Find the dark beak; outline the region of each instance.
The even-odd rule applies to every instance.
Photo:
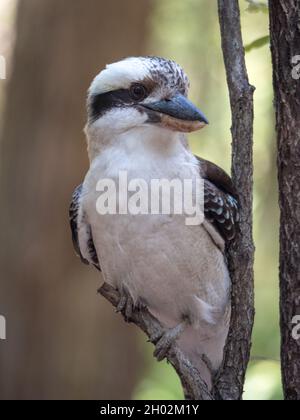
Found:
[[[209,124],[207,119],[201,111],[190,101],[184,96],[179,94],[178,94],[171,99],[167,99],[152,103],[148,104],[143,104],[143,106],[155,112],[160,114],[161,122],[170,127],[179,131],[186,131],[184,132],[194,131],[203,127],[208,124]]]

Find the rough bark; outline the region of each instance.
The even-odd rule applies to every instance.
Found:
[[[295,316],[300,314],[300,177],[300,75],[295,66],[300,61],[293,58],[300,55],[300,4],[298,0],[278,0],[269,2],[271,45],[273,64],[273,76],[275,99],[277,134],[278,158],[279,200],[281,214],[280,221],[280,307],[281,329],[281,355],[284,395],[287,400],[300,400],[300,340],[293,339],[292,330],[294,326],[292,321]]]
[[[68,221],[68,207],[73,189],[83,178],[88,166],[85,141],[82,131],[86,118],[85,103],[87,89],[92,79],[105,64],[129,55],[143,54],[146,35],[146,22],[149,12],[150,0],[88,0],[27,0],[19,2],[16,45],[13,62],[13,71],[8,82],[3,134],[1,139],[0,168],[1,211],[0,226],[2,245],[0,249],[0,313],[7,318],[7,341],[0,343],[0,399],[50,399],[55,398],[78,399],[129,399],[137,381],[142,360],[138,348],[136,331],[123,323],[104,301],[100,306],[95,291],[100,280],[96,271],[83,266],[73,252]]]
[[[241,207],[240,231],[237,238],[228,251],[228,260],[232,283],[232,314],[229,334],[225,350],[223,366],[215,379],[215,385],[214,392],[216,399],[231,400],[238,400],[242,398],[245,375],[250,355],[252,330],[254,319],[254,289],[253,274],[254,248],[252,234],[253,156],[253,96],[254,88],[249,84],[245,60],[240,21],[240,13],[238,0],[219,0],[218,3],[222,42],[222,46],[229,90],[232,115],[232,178],[238,193]]]

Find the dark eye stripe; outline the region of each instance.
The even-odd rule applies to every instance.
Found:
[[[115,107],[121,107],[125,105],[130,105],[134,103],[130,95],[129,90],[125,89],[120,89],[118,90],[109,92],[97,95],[92,96],[90,101],[89,110],[89,115],[91,120],[94,121],[98,119],[98,118],[102,116],[111,109]]]

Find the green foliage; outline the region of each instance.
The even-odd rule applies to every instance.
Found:
[[[280,380],[281,376],[280,367],[280,363],[275,361],[269,360],[259,361],[255,363],[250,363],[247,376],[245,385],[245,389],[244,400],[282,400],[281,382]]]
[[[250,52],[251,50],[260,48],[270,43],[270,36],[268,35],[259,38],[249,44],[245,46],[245,50],[246,52]]]

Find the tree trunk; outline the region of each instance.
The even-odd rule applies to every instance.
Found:
[[[294,327],[293,320],[296,315],[300,315],[300,118],[300,86],[299,73],[296,68],[297,58],[299,64],[300,44],[300,4],[298,0],[278,0],[269,2],[270,16],[271,46],[274,72],[273,72],[278,143],[278,161],[279,201],[281,213],[280,226],[280,290],[281,300],[280,304],[281,318],[281,353],[284,394],[287,400],[300,400],[300,340],[296,340],[292,333]]]
[[[1,146],[1,166],[0,170],[1,204],[0,228],[2,245],[0,251],[0,313],[7,318],[7,341],[0,343],[0,398],[36,399],[63,398],[128,399],[136,382],[140,363],[135,329],[124,325],[123,321],[104,300],[100,303],[96,291],[102,280],[95,271],[82,265],[73,252],[68,222],[68,207],[73,189],[82,180],[87,168],[87,154],[82,131],[85,121],[85,109],[86,91],[91,80],[105,64],[129,55],[143,54],[146,33],[145,26],[150,4],[150,0],[105,0],[27,0],[19,2],[17,25],[17,40],[14,55],[13,73],[7,91],[7,102]]]

